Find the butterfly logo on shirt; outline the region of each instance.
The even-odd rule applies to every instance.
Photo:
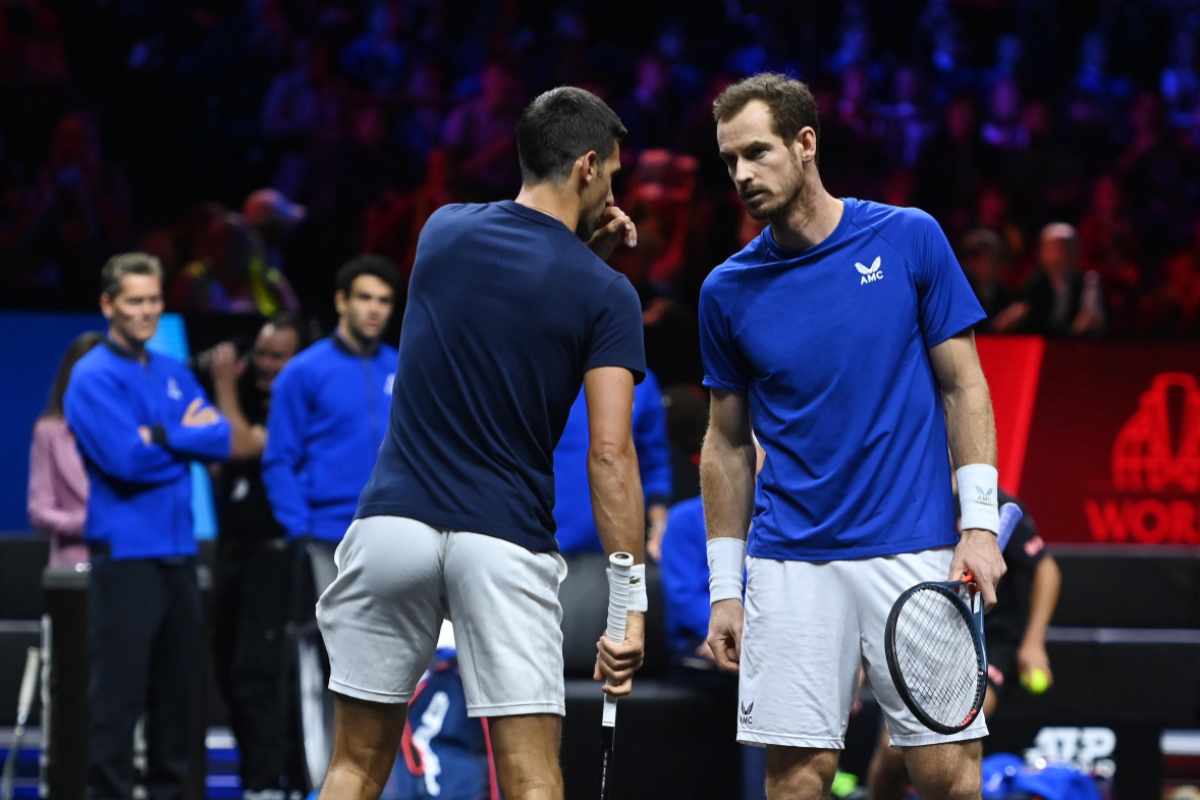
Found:
[[[882,280],[884,276],[882,269],[882,263],[881,256],[877,256],[869,267],[860,262],[855,262],[855,268],[860,276],[860,285],[864,285]]]
[[[172,400],[178,400],[182,399],[183,395],[182,391],[174,377],[169,377],[167,383],[167,396]]]

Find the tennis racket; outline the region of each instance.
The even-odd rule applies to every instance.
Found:
[[[634,562],[632,554],[625,552],[618,552],[610,555],[608,568],[609,594],[608,619],[605,635],[612,643],[625,641],[630,572]],[[608,800],[609,776],[612,763],[617,711],[617,700],[606,694],[603,701],[602,724],[602,755],[600,789],[600,800]]]
[[[903,702],[923,724],[937,733],[950,734],[964,730],[974,721],[982,707],[987,687],[987,664],[983,628],[983,605],[975,586],[973,577],[968,571],[960,581],[922,582],[902,593],[890,610],[885,629],[885,653],[890,674]],[[1023,514],[1015,503],[1007,503],[1000,510],[998,544],[1002,552]]]
[[[12,800],[14,792],[14,777],[16,764],[23,741],[29,716],[32,709],[37,682],[40,657],[38,649],[30,646],[27,651],[26,663],[19,690],[17,716],[10,747],[0,777],[0,797],[4,800]]]

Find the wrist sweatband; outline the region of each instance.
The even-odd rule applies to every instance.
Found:
[[[628,593],[627,611],[646,612],[648,608],[648,600],[645,577],[646,568],[644,563],[630,566]]]
[[[719,537],[707,540],[707,558],[709,569],[709,584],[710,604],[727,599],[736,599],[740,601],[742,597],[743,569],[746,542],[743,538],[727,537]]]
[[[987,464],[968,464],[956,469],[960,507],[960,525],[962,530],[973,529],[982,529],[997,533],[999,529],[998,498],[998,472],[995,467]]]

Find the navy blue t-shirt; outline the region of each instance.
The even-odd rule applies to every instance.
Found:
[[[944,413],[928,350],[983,320],[984,314],[938,223],[922,211],[845,198],[841,221],[825,241],[799,252],[785,252],[776,243],[769,227],[707,277],[700,295],[701,348],[707,387],[746,395],[753,427],[767,455],[759,480],[747,552],[761,558],[814,561],[882,556],[950,545],[957,541],[955,504],[952,497]]]
[[[555,551],[553,452],[587,370],[608,366],[628,368],[640,382],[645,370],[640,300],[629,281],[602,261],[557,219],[511,201],[445,206],[430,216],[419,239],[402,331],[389,426],[373,474],[360,499],[357,518],[380,515],[409,517],[440,529],[473,531],[506,539],[536,552]]]

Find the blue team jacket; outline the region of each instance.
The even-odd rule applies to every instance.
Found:
[[[209,402],[187,366],[167,356],[147,351],[144,363],[111,341],[90,351],[74,366],[65,399],[65,415],[86,465],[90,486],[84,536],[92,542],[107,542],[112,559],[162,558],[193,555],[196,551],[191,503],[190,460],[227,460],[230,453],[230,427],[225,420],[200,428],[184,428],[180,423],[189,404],[196,398]],[[145,444],[137,431],[140,425],[156,429],[155,443]]]
[[[670,509],[665,533],[663,539],[660,569],[669,653],[675,657],[690,657],[698,645],[706,639],[710,609],[708,586],[707,539],[702,502],[700,496],[679,501]]]
[[[554,452],[556,537],[561,551],[565,554],[602,551],[592,512],[587,466],[587,454],[590,437],[585,393],[581,391],[571,409],[564,431]],[[672,489],[671,460],[666,428],[666,416],[660,388],[654,375],[647,370],[644,380],[635,387],[633,407],[633,435],[646,504],[669,502]]]
[[[398,357],[396,349],[381,344],[369,355],[355,354],[334,336],[319,341],[292,359],[274,382],[269,413],[267,443],[263,459],[263,479],[275,517],[291,536],[308,535],[333,542],[341,539],[354,516],[359,496],[370,476],[388,424],[390,400]]]

